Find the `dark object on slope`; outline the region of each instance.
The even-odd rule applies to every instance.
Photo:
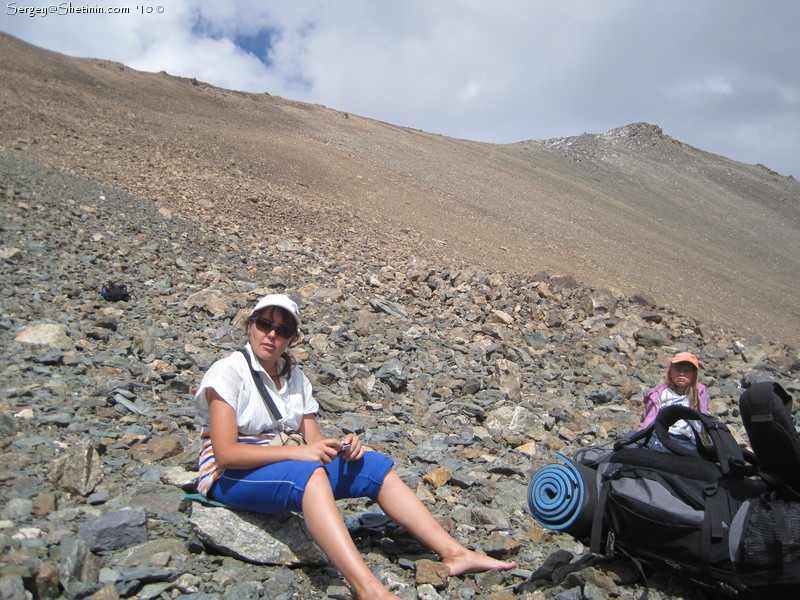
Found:
[[[103,286],[101,290],[101,294],[105,300],[113,302],[124,301],[129,301],[132,295],[124,284],[117,284],[112,282]]]

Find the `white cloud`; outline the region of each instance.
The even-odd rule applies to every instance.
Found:
[[[734,94],[734,89],[730,82],[723,76],[715,76],[708,76],[701,82],[695,84],[694,89],[699,92],[705,94],[730,96]]]
[[[797,156],[800,71],[796,65],[800,42],[794,27],[800,19],[800,4],[792,0],[771,0],[769,10],[749,0],[674,0],[652,4],[635,0],[495,0],[404,0],[400,2],[373,0],[171,0],[161,14],[47,16],[43,18],[0,15],[0,28],[28,42],[71,55],[107,58],[139,69],[192,77],[226,88],[274,94],[446,135],[497,142],[601,132],[642,119],[662,126],[666,133],[692,145],[750,163],[760,162],[785,174],[800,175],[800,160]],[[244,39],[272,42],[268,53],[250,54],[235,43]],[[121,6],[117,0],[98,4]]]
[[[137,58],[127,62],[128,66],[138,70],[151,71],[165,71],[174,75],[192,76],[199,80],[230,89],[255,89],[263,86],[268,76],[267,67],[254,56],[244,52],[227,39],[196,38],[187,40],[175,39],[165,39],[151,45]]]

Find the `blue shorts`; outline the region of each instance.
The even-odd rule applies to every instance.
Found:
[[[307,482],[315,470],[322,467],[327,473],[335,499],[365,497],[375,499],[386,475],[393,465],[393,461],[380,453],[369,451],[358,461],[345,462],[338,457],[326,465],[317,462],[297,461],[284,461],[246,470],[226,469],[210,489],[208,497],[234,507],[255,512],[273,514],[302,510],[302,500]]]

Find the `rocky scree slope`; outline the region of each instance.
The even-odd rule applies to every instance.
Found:
[[[198,446],[191,392],[212,361],[241,344],[241,319],[256,298],[268,291],[284,291],[298,300],[304,313],[305,338],[294,354],[314,383],[325,429],[335,436],[345,429],[358,432],[369,446],[395,457],[398,470],[453,535],[468,545],[520,562],[514,572],[443,578],[434,557],[395,529],[361,533],[357,538],[372,568],[402,598],[569,598],[635,597],[641,590],[635,571],[624,562],[586,567],[587,549],[568,537],[541,530],[526,511],[527,486],[533,473],[560,452],[611,442],[636,425],[641,393],[659,381],[670,354],[687,349],[699,355],[712,401],[710,409],[743,437],[735,402],[744,384],[765,378],[778,380],[796,397],[800,389],[800,360],[796,348],[697,323],[642,296],[630,298],[545,273],[527,276],[414,258],[387,261],[364,250],[327,247],[312,239],[207,226],[202,216],[183,218],[108,186],[32,161],[20,152],[0,153],[0,333],[4,350],[0,364],[0,593],[4,598],[169,598],[349,598],[349,591],[337,573],[313,555],[286,554],[280,541],[257,538],[275,551],[268,560],[253,555],[252,526],[223,514],[217,523],[196,523],[204,508],[183,495],[192,491]],[[699,598],[703,595],[661,574],[652,575],[652,595],[664,599]],[[106,303],[98,291],[110,279],[127,284],[135,296],[128,302]],[[377,510],[362,501],[341,503],[346,518]],[[228,527],[222,535],[213,529],[220,521]]]
[[[391,261],[410,255],[532,276],[541,271],[569,275],[596,287],[609,287],[627,295],[645,293],[661,304],[707,322],[796,344],[800,339],[798,306],[800,247],[800,183],[759,166],[746,165],[693,148],[664,134],[656,125],[633,124],[599,135],[498,145],[449,138],[264,94],[245,94],[162,73],[142,73],[108,61],[69,58],[0,34],[3,121],[0,125],[0,147],[18,149],[37,159],[114,186],[177,213],[198,215],[209,226],[220,221],[250,230],[315,236],[318,242],[365,250]]]

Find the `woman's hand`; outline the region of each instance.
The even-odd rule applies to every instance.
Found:
[[[338,455],[342,445],[340,441],[332,438],[324,438],[299,446],[293,448],[297,456],[296,460],[315,462],[323,464],[330,464]]]
[[[339,442],[342,449],[340,456],[345,462],[355,461],[361,459],[365,453],[360,439],[355,433],[348,433]]]
[[[302,452],[305,448],[304,457],[297,460],[307,460],[321,462],[328,465],[337,455],[347,462],[357,460],[363,457],[364,452],[361,441],[356,434],[352,433],[347,434],[340,439],[323,438],[316,421],[315,415],[311,414],[304,416],[299,428],[307,442],[307,446],[295,447]],[[333,447],[333,454],[329,451]]]

